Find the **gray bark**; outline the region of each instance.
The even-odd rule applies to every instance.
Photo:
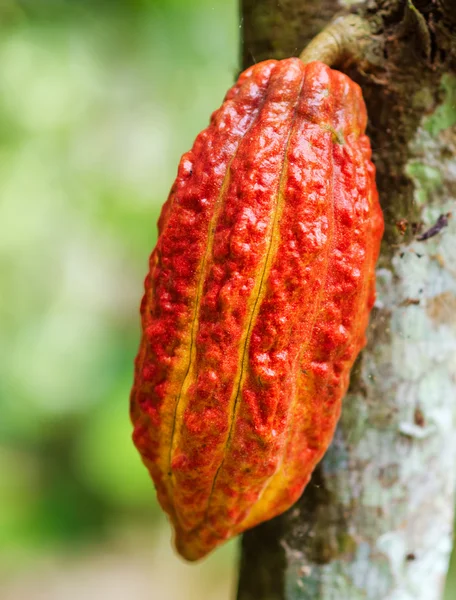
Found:
[[[373,34],[364,47],[365,63],[340,66],[362,86],[369,114],[369,128],[380,196],[385,215],[386,231],[378,268],[378,297],[368,331],[369,344],[356,363],[335,439],[300,500],[287,513],[246,533],[243,537],[238,600],[436,600],[441,599],[452,543],[455,471],[456,341],[456,48],[456,2],[373,0],[351,8],[369,20]],[[242,0],[243,66],[268,58],[297,55],[328,20],[354,2],[330,0]],[[437,223],[443,226],[437,234],[420,241],[420,235]]]

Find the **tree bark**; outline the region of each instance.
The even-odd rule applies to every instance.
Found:
[[[283,515],[243,534],[238,600],[434,600],[441,599],[452,543],[455,471],[456,343],[456,38],[456,1],[371,0],[354,6],[350,0],[242,0],[243,67],[267,58],[297,55],[322,27],[345,7],[366,18],[373,32],[363,48],[364,61],[338,65],[362,86],[369,114],[368,133],[371,139],[381,201],[385,216],[386,231],[378,266],[377,300],[368,331],[368,345],[355,366],[334,441],[298,503]]]

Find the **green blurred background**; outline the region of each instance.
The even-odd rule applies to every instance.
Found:
[[[0,1],[0,336],[0,599],[5,600],[65,600],[108,597],[112,600],[229,599],[234,580],[236,544],[229,544],[200,565],[186,565],[172,553],[169,526],[157,506],[153,486],[131,442],[128,403],[134,358],[139,342],[139,306],[149,255],[155,242],[157,215],[175,176],[180,155],[189,148],[234,79],[238,63],[238,22],[236,0],[89,1],[61,0]]]
[[[148,256],[155,242],[157,214],[173,181],[179,159],[220,103],[238,68],[238,13],[237,0],[0,0],[0,74],[0,482],[0,599],[5,600],[62,600],[108,598],[115,600],[230,599],[236,580],[236,542],[229,543],[198,565],[185,565],[171,550],[169,525],[157,507],[153,487],[131,443],[127,406],[134,358],[139,340],[139,305]]]

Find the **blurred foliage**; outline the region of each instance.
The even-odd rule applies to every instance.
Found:
[[[9,566],[47,547],[74,548],[91,540],[102,541],[117,523],[152,524],[158,513],[153,486],[131,442],[128,403],[134,358],[139,340],[139,306],[148,257],[155,241],[157,217],[176,172],[178,160],[221,101],[237,70],[237,23],[235,1],[183,0],[37,0],[3,1],[0,5],[2,32],[0,39],[0,336],[0,559]]]

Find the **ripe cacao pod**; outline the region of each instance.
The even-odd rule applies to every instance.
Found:
[[[261,62],[242,73],[206,129],[199,134],[191,150],[182,157],[175,182],[160,217],[158,242],[151,256],[141,309],[143,335],[137,359],[131,402],[134,441],[154,481],[160,503],[174,524],[176,548],[188,560],[196,560],[230,537],[286,510],[297,500],[332,439],[353,362],[365,343],[365,333],[375,294],[375,267],[383,228],[369,141],[365,134],[366,112],[360,88],[345,75],[317,61],[305,65],[296,58]]]

